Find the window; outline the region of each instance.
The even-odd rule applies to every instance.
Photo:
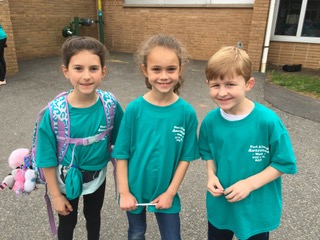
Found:
[[[222,4],[253,4],[255,0],[183,0],[185,1],[177,0],[124,0],[124,4],[127,5],[175,5],[185,5],[191,5],[189,4],[195,5]]]
[[[274,28],[272,40],[286,41],[299,42],[320,43],[320,0],[281,0],[278,1],[275,9]]]

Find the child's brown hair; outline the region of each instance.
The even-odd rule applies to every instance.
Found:
[[[84,36],[72,36],[65,41],[62,46],[62,59],[63,63],[67,68],[69,65],[70,59],[75,55],[82,51],[87,50],[98,56],[100,60],[101,65],[103,68],[106,64],[106,58],[107,50],[105,46],[95,38]]]
[[[167,48],[175,52],[178,58],[180,67],[184,64],[188,62],[189,58],[188,54],[181,42],[174,37],[170,35],[160,34],[156,35],[154,35],[149,38],[144,42],[141,44],[138,50],[135,55],[135,59],[136,61],[139,65],[144,64],[142,65],[147,66],[147,62],[148,56],[152,49],[156,47],[162,47]],[[182,85],[184,81],[184,80],[180,75],[178,83],[176,84],[174,88],[174,92],[179,95],[179,90]],[[146,76],[145,81],[146,85],[148,89],[151,89],[151,86],[147,77]]]
[[[212,56],[209,60],[206,66],[205,73],[207,81],[213,80],[219,78],[222,80],[226,77],[232,78],[234,74],[241,76],[243,76],[246,82],[249,80],[252,75],[252,64],[250,60],[249,55],[243,50],[239,48],[232,46],[223,47]]]

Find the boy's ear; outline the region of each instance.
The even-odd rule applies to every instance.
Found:
[[[142,72],[145,76],[146,77],[148,77],[147,71],[147,67],[143,64],[141,64],[140,68]]]
[[[64,75],[68,80],[69,78],[69,74],[68,69],[65,65],[61,65],[61,69]]]
[[[247,81],[246,86],[246,91],[249,91],[254,87],[255,83],[255,79],[252,77]]]

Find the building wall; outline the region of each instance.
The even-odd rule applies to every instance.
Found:
[[[16,53],[15,43],[14,39],[15,37],[13,33],[13,28],[11,20],[11,17],[8,0],[2,0],[4,1],[0,1],[0,22],[7,35],[7,43],[8,47],[5,50],[4,58],[5,58],[7,69],[7,75],[13,74],[17,72],[18,72],[18,67]]]
[[[11,18],[13,29],[13,33],[15,37],[17,58],[20,60],[45,57],[59,54],[60,48],[65,39],[62,35],[62,30],[71,20],[72,22],[75,16],[86,18],[88,17],[97,19],[96,0],[70,0],[66,1],[62,0],[49,1],[37,0],[10,0],[9,4],[10,6]],[[83,35],[89,35],[97,37],[97,26],[91,26],[89,27],[81,27],[80,32]]]
[[[303,67],[307,68],[320,69],[320,44],[293,43],[285,42],[274,42],[276,41],[270,43],[270,48],[268,56],[268,63],[271,63],[275,65],[296,64],[302,64]]]
[[[101,0],[103,10],[105,43],[109,51],[128,52],[135,52],[138,46],[144,39],[153,34],[162,33],[173,34],[185,44],[192,58],[198,60],[206,60],[222,46],[235,45],[240,42],[251,57],[255,71],[259,71],[263,47],[268,11],[270,0],[255,0],[254,8],[229,8],[225,7],[213,8],[189,8],[161,8],[123,7],[123,0]],[[36,0],[0,0],[0,20],[8,35],[8,47],[5,51],[5,55],[8,66],[8,75],[18,72],[17,61],[29,59],[59,55],[61,46],[65,39],[62,35],[62,29],[74,20],[75,16],[97,20],[97,0],[71,0],[67,1],[61,0],[50,1]],[[319,68],[319,48],[320,44],[305,44],[277,42],[272,42],[269,51],[268,62],[279,65],[298,62],[309,68]],[[86,35],[98,38],[98,24],[88,27],[80,26],[80,35]]]
[[[255,2],[252,16],[251,21],[251,27],[248,33],[249,35],[249,42],[248,53],[250,57],[253,64],[253,69],[256,71],[260,70],[262,57],[262,53],[264,44],[265,34],[267,23],[269,10],[270,0],[255,0]]]
[[[161,33],[173,34],[185,44],[193,59],[202,60],[208,60],[213,53],[217,51],[220,47],[227,45],[236,45],[240,40],[243,44],[245,50],[248,48],[252,14],[252,8],[244,8],[240,9],[236,8],[166,8],[160,7],[156,8],[122,7],[122,0],[107,0],[105,9],[106,35],[106,42],[107,46],[111,51],[132,52],[136,51],[138,45],[147,37],[154,34]]]
[[[141,41],[152,34],[161,33],[166,33],[173,34],[185,44],[193,59],[202,60],[208,60],[212,54],[216,52],[220,47],[228,45],[235,45],[240,41],[243,45],[244,49],[247,50],[254,62],[254,70],[259,70],[265,29],[268,12],[269,0],[256,0],[254,8],[167,8],[161,7],[155,8],[123,7],[122,0],[106,0],[105,14],[106,30],[106,42],[107,46],[111,51],[134,52]]]

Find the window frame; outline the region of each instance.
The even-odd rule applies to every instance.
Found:
[[[237,8],[240,7],[253,8],[254,2],[254,0],[187,0],[182,2],[181,4],[181,0],[123,0],[123,6],[126,7],[182,7],[194,7],[192,8],[199,7],[207,7],[205,8],[214,7],[233,7]]]
[[[310,43],[320,43],[320,37],[316,37],[300,36],[302,35],[303,25],[307,8],[308,0],[302,0],[302,4],[301,6],[299,19],[296,36],[276,35],[275,34],[276,24],[278,16],[280,3],[281,0],[280,1],[276,1],[276,2],[273,20],[272,29],[271,41],[289,42]]]

